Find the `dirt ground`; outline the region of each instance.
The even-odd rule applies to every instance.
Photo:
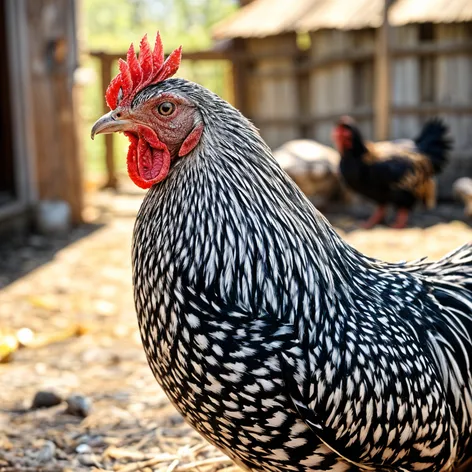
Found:
[[[140,344],[131,293],[130,240],[136,211],[142,195],[115,195],[103,192],[91,196],[87,216],[93,223],[74,230],[71,235],[63,239],[33,236],[20,241],[0,241],[0,320],[0,358],[6,351],[8,342],[19,338],[25,347],[13,351],[0,366],[0,471],[66,471],[101,470],[125,472],[137,471],[238,470],[220,452],[208,445],[185,425],[169,403],[150,373]],[[462,209],[448,205],[431,214],[416,214],[412,224],[421,226],[399,231],[382,227],[369,231],[355,229],[356,221],[350,216],[329,215],[348,242],[367,254],[387,260],[414,259],[425,255],[438,258],[459,245],[472,240],[472,229],[462,220]],[[33,397],[39,390],[52,390],[65,400],[71,395],[80,395],[92,405],[85,418],[71,414],[65,401],[51,408],[31,409]]]

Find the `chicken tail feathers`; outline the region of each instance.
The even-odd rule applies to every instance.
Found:
[[[452,149],[453,141],[448,135],[449,129],[441,119],[437,118],[433,118],[426,123],[418,137],[414,140],[418,151],[427,156],[430,160],[435,174],[440,173],[447,163],[449,151]]]

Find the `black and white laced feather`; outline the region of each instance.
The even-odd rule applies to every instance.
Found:
[[[245,468],[255,471],[449,471],[472,456],[472,374],[470,360],[472,353],[472,249],[469,244],[439,261],[390,264],[367,258],[345,243],[282,171],[253,126],[239,112],[207,90],[181,79],[169,79],[138,94],[136,103],[168,90],[192,100],[205,126],[201,141],[191,154],[175,162],[166,180],[155,186],[147,193],[136,222],[133,247],[133,279],[139,324],[146,355],[155,376],[177,409],[201,434]]]

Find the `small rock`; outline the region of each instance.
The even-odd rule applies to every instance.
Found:
[[[172,414],[174,415],[170,416],[169,421],[172,426],[175,426],[183,423],[183,421],[184,421],[182,416],[178,414]]]
[[[74,440],[75,440],[77,444],[89,444],[89,443],[92,438],[90,435],[86,434],[81,434],[77,435],[74,435]]]
[[[38,452],[36,455],[36,459],[40,462],[42,463],[46,463],[50,461],[54,458],[56,450],[56,448],[55,444],[51,441],[45,441],[44,445],[42,447]]]
[[[99,466],[97,458],[94,454],[80,454],[78,457],[79,462],[83,465],[86,466]]]
[[[91,447],[106,447],[108,444],[103,436],[97,436],[92,438],[91,438],[88,444]]]
[[[44,408],[48,408],[60,404],[63,400],[58,394],[52,391],[38,391],[35,395],[31,407],[33,409]]]
[[[66,399],[67,404],[67,408],[65,412],[72,415],[82,417],[87,417],[90,412],[92,404],[90,399],[81,395],[72,395]]]
[[[88,454],[92,453],[92,448],[87,444],[81,444],[76,447],[76,452],[80,454]]]

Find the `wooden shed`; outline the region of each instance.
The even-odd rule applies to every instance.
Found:
[[[255,0],[240,9],[231,17],[217,25],[214,31],[214,39],[219,40],[232,39],[232,45],[227,50],[228,57],[233,60],[235,96],[235,105],[258,126],[266,141],[274,148],[285,142],[302,136],[306,117],[306,90],[307,84],[303,68],[307,56],[306,52],[300,49],[297,41],[296,22],[307,13],[313,4],[313,0],[298,0],[289,4],[288,0]]]
[[[78,61],[76,31],[76,0],[2,0],[0,4],[0,47],[3,52],[3,62],[0,72],[1,127],[0,194],[0,228],[4,229],[12,223],[18,223],[23,227],[33,221],[35,205],[44,200],[66,201],[69,205],[73,222],[81,221],[82,199],[82,175],[80,163],[80,150],[77,137],[77,118],[74,105],[74,74]]]
[[[460,175],[472,175],[472,3],[461,0],[432,0],[425,2],[414,0],[358,0],[354,2],[347,0],[255,0],[215,28],[214,36],[216,40],[232,39],[238,46],[239,79],[248,92],[240,105],[241,110],[253,120],[270,146],[276,147],[290,138],[312,138],[329,145],[332,124],[340,115],[348,114],[357,119],[367,139],[410,138],[416,135],[427,118],[439,115],[449,124],[455,145],[452,161],[440,179],[440,189],[443,196],[449,196],[452,180]],[[299,47],[302,34],[309,35],[309,47],[305,49]]]

